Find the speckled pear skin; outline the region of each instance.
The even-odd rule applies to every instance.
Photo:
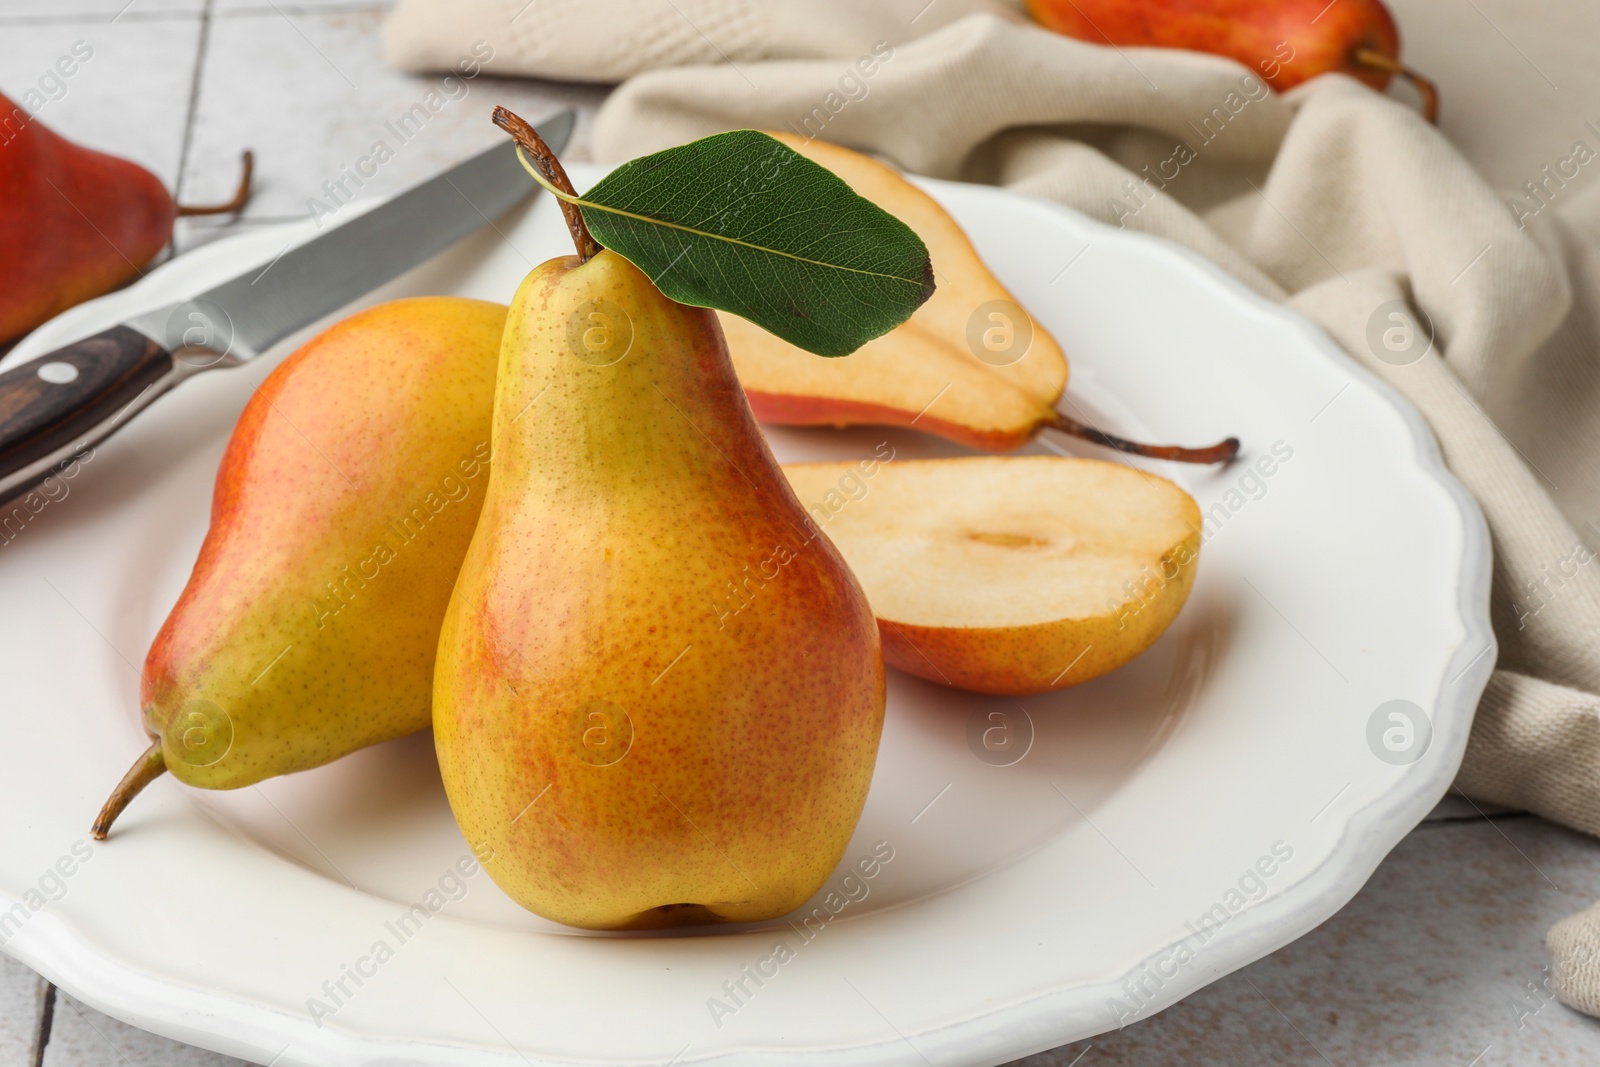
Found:
[[[434,650],[456,572],[472,535],[487,486],[492,397],[505,307],[473,300],[437,297],[395,301],[353,315],[311,340],[273,371],[246,405],[217,473],[210,528],[188,583],[148,652],[141,697],[148,731],[161,740],[167,770],[189,785],[226,790],[320,765],[361,748],[429,726]]]
[[[560,923],[591,928],[640,928],[684,923],[762,920],[792,911],[818,889],[841,857],[865,803],[883,720],[886,681],[876,624],[861,589],[833,545],[812,526],[756,428],[713,312],[670,302],[627,260],[605,250],[587,262],[556,259],[532,271],[515,295],[503,340],[494,418],[495,461],[484,508],[440,635],[434,704],[435,741],[445,785],[458,822],[497,884],[526,908]],[[579,355],[594,340],[617,347]]]

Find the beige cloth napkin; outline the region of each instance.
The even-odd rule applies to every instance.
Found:
[[[1535,172],[1548,206],[1524,193],[1520,214],[1415,110],[1338,76],[1323,77],[1283,97],[1268,94],[1235,63],[1186,52],[1093,47],[1034,28],[1007,0],[461,0],[402,0],[386,29],[390,60],[406,71],[445,69],[477,39],[494,45],[493,71],[571,80],[626,81],[603,105],[593,134],[596,156],[616,161],[731,127],[791,128],[882,155],[914,173],[994,183],[1061,202],[1093,217],[1167,237],[1204,254],[1260,293],[1301,311],[1412,401],[1430,422],[1449,465],[1482,505],[1492,533],[1495,558],[1492,613],[1501,650],[1456,783],[1461,792],[1600,835],[1600,575],[1587,545],[1600,500],[1600,186]],[[1551,931],[1556,991],[1568,1005],[1600,1014],[1600,904]],[[1420,361],[1398,367],[1374,358],[1367,332],[1375,311],[1392,300],[1409,301],[1432,321],[1437,343]],[[1194,151],[1164,188],[1141,184],[1182,142]],[[1573,125],[1571,136],[1600,152],[1600,130]],[[1198,122],[1216,106],[1226,110],[1203,131]]]

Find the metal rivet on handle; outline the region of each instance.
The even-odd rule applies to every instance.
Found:
[[[41,364],[36,373],[40,379],[51,384],[66,384],[75,381],[79,376],[79,369],[70,363],[61,361],[52,361]]]

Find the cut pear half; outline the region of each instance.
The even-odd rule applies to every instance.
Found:
[[[1044,328],[1034,322],[986,266],[968,236],[940,204],[893,169],[859,152],[782,133],[772,135],[836,174],[862,196],[895,215],[917,232],[929,250],[938,280],[935,292],[905,323],[846,357],[818,360],[735,315],[720,315],[735,367],[757,417],[768,423],[799,425],[879,424],[917,427],[986,451],[1007,451],[1021,446],[1050,421],[1068,379],[1068,363],[1060,347]],[[998,348],[973,347],[968,338],[976,316],[978,337],[991,336]]]
[[[886,662],[898,669],[942,684],[986,693],[1026,695],[1073,686],[1120,667],[1148,648],[1175,618],[1192,588],[1200,548],[1201,514],[1193,499],[1175,483],[1135,468],[1098,460],[1027,456],[788,464],[784,472],[813,520],[837,546],[862,585],[880,625]]]
[[[1068,361],[1056,341],[1016,300],[989,269],[960,225],[936,200],[889,167],[856,151],[783,133],[771,134],[840,177],[858,194],[900,218],[920,236],[929,251],[938,284],[933,294],[901,325],[841,358],[817,359],[736,315],[719,315],[735,367],[756,417],[766,423],[810,426],[885,425],[915,428],[988,452],[1011,452],[1048,428],[1126,453],[1179,462],[1209,464],[1230,461],[1240,445],[1234,437],[1203,447],[1143,444],[1108,433],[1056,409],[1068,380]]]

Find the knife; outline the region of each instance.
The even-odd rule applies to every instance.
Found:
[[[522,168],[509,141],[473,157],[346,222],[192,298],[144,313],[0,374],[0,503],[21,494],[111,435],[161,395],[200,371],[243,364],[269,350],[276,342],[358,298],[440,252],[510,208],[537,189]],[[540,124],[537,131],[556,152],[565,146],[576,120],[571,109]]]

